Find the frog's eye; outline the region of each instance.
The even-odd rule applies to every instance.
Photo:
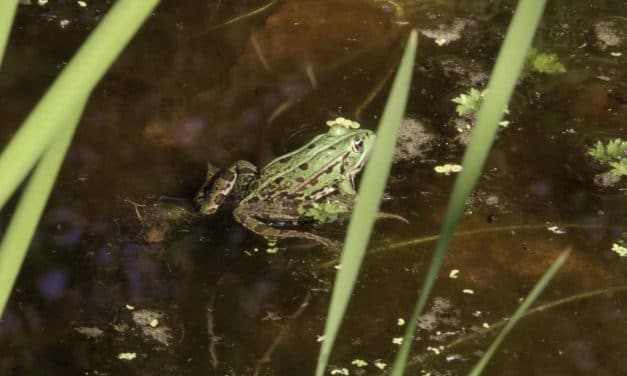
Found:
[[[361,153],[362,152],[364,147],[362,139],[356,138],[358,139],[354,139],[351,146],[352,146],[352,150],[357,153]]]

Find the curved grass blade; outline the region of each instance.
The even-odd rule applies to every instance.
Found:
[[[31,241],[65,156],[70,144],[84,107],[85,101],[80,105],[72,105],[73,110],[68,119],[67,126],[62,133],[58,134],[46,151],[32,174],[22,195],[5,234],[0,243],[0,317],[1,317],[26,254]]]
[[[0,156],[0,209],[4,207],[8,199],[32,168],[56,134],[63,128],[68,117],[68,103],[79,103],[90,94],[92,90],[157,4],[159,0],[118,0],[98,26],[85,42],[24,122]]]
[[[18,0],[2,0],[0,3],[0,66],[1,66],[7,42],[8,41],[15,13],[17,9],[18,4]]]
[[[468,376],[479,376],[505,337],[517,323],[522,318],[533,303],[564,263],[570,254],[570,250],[567,250],[558,257],[535,285],[532,290],[520,305],[516,311],[480,360],[470,372]]]
[[[132,0],[120,0],[115,4],[101,23],[83,45],[20,128],[0,157],[0,210],[37,161],[41,159],[26,188],[0,245],[0,315],[2,314],[32,237],[57,175],[83,109],[93,88],[156,5],[159,0],[147,0],[139,2]]]
[[[396,142],[397,135],[401,120],[404,115],[412,76],[417,44],[417,36],[415,30],[410,33],[409,38],[377,131],[377,137],[372,155],[363,175],[355,208],[348,229],[344,248],[341,258],[342,267],[339,271],[335,281],[324,332],[324,338],[319,355],[316,372],[316,376],[322,376],[324,372],[343,317],[345,312],[359,272],[382,196],[389,173]]]
[[[402,376],[406,364],[418,319],[424,308],[451,240],[464,210],[466,201],[475,185],[492,144],[500,121],[508,103],[525,61],[526,54],[542,14],[546,0],[521,0],[518,5],[499,54],[489,82],[485,99],[479,111],[476,124],[462,162],[463,169],[456,180],[436,247],[417,302],[407,326],[402,344],[395,360],[392,372],[392,376]]]

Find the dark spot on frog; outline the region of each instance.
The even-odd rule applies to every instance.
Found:
[[[255,174],[258,172],[253,169],[249,168],[242,168],[240,171],[241,174]]]
[[[274,184],[279,185],[284,179],[283,177],[279,177],[274,180]]]
[[[254,196],[252,197],[248,200],[250,204],[251,203],[258,203],[260,201],[259,198],[260,197]]]
[[[317,146],[315,145],[317,144],[313,143],[309,145],[308,144],[308,149],[313,149]]]
[[[302,170],[307,170],[309,168],[309,164],[307,163],[302,163],[304,164],[300,164],[298,167]]]
[[[225,180],[232,181],[236,179],[236,174],[231,171],[227,171],[229,170],[223,172],[223,177]]]
[[[286,157],[284,157],[278,160],[278,162],[284,164],[282,163],[287,163],[292,158],[288,156]]]
[[[214,199],[215,204],[219,205],[224,202],[225,198],[226,200],[226,195],[222,193],[218,193],[215,197],[215,201]]]
[[[297,183],[301,183],[305,181],[306,180],[302,177],[298,177],[295,179]]]

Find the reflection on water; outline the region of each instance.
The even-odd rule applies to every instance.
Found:
[[[312,373],[332,285],[334,256],[307,242],[280,242],[281,252],[269,255],[261,239],[238,225],[228,211],[207,219],[194,214],[189,201],[204,178],[206,160],[221,166],[243,158],[260,166],[323,131],[325,119],[358,116],[363,127],[374,129],[409,24],[422,30],[414,84],[383,209],[409,218],[411,226],[378,222],[369,256],[331,361],[334,366],[348,368],[355,374],[383,374],[375,364],[391,363],[398,347],[392,341],[404,332],[398,318],[407,319],[428,262],[433,242],[416,240],[437,233],[454,177],[434,174],[435,165],[459,162],[464,148],[463,126],[450,99],[474,87],[483,87],[513,8],[508,0],[498,8],[447,2],[393,2],[281,1],[252,16],[223,27],[211,27],[262,6],[264,2],[164,2],[95,91],[0,326],[0,374],[260,374],[295,375]],[[625,137],[625,24],[617,2],[599,2],[594,9],[585,2],[555,2],[550,4],[534,45],[559,56],[568,71],[558,76],[527,74],[510,105],[509,126],[501,130],[460,229],[447,257],[428,309],[421,319],[411,362],[413,373],[465,374],[494,336],[492,330],[510,315],[553,259],[564,249],[572,248],[572,256],[538,302],[540,306],[571,298],[527,317],[511,334],[485,373],[516,375],[625,374],[626,323],[624,262],[610,248],[626,230],[626,197],[619,187],[600,187],[594,177],[602,171],[585,157],[585,148],[598,138]],[[69,2],[50,2],[47,6],[21,5],[0,78],[0,117],[6,121],[0,139],[4,143],[109,6],[108,2],[90,2],[85,10]],[[612,287],[617,289],[576,299],[575,294]],[[335,239],[342,239],[343,227],[323,229]],[[369,362],[361,371],[350,363],[357,358]],[[3,212],[0,221],[4,227],[11,213]]]

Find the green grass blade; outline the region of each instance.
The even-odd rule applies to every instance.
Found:
[[[118,0],[69,63],[22,125],[0,156],[0,210],[4,206],[17,187],[32,168],[54,136],[65,126],[64,122],[68,116],[67,103],[78,103],[86,98],[140,26],[157,4],[159,0]]]
[[[464,211],[466,201],[475,185],[492,144],[500,121],[508,103],[524,64],[526,55],[544,8],[545,0],[520,0],[499,54],[488,85],[488,89],[482,105],[479,111],[476,124],[462,162],[463,168],[457,179],[450,199],[439,239],[416,305],[407,326],[403,341],[394,363],[392,376],[401,376],[407,361],[418,319],[424,308],[457,225]]]
[[[336,277],[329,310],[325,326],[324,337],[317,364],[316,375],[321,376],[325,371],[334,342],[356,281],[369,240],[369,235],[372,229],[389,173],[395,148],[398,130],[405,111],[414,64],[417,44],[416,32],[412,31],[410,35],[378,128],[377,137],[372,155],[364,173],[357,198],[355,209],[348,228],[344,249],[341,258],[341,268]]]
[[[0,243],[0,318],[3,313],[22,263],[55,181],[74,133],[85,103],[85,101],[80,105],[73,105],[65,128],[62,133],[58,134],[45,152],[35,169],[22,195],[5,234]]]
[[[569,256],[570,251],[565,251],[559,256],[536,284],[532,290],[521,304],[505,326],[480,360],[470,372],[468,376],[479,376],[505,337],[524,315],[563,264]]]
[[[18,3],[18,0],[0,0],[0,66],[1,66],[7,42],[9,38],[11,28]]]

